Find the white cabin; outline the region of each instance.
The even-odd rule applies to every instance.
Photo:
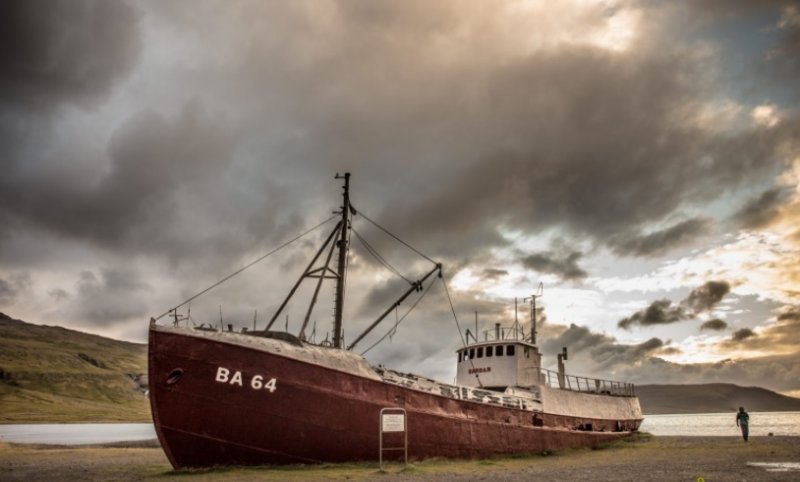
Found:
[[[536,346],[528,341],[516,340],[512,338],[479,342],[467,346],[457,351],[458,360],[456,385],[502,390],[508,387],[529,387],[541,385],[541,354]]]

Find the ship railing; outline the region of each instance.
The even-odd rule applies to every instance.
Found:
[[[620,396],[627,396],[631,397],[635,396],[635,385],[631,383],[566,374],[546,369],[541,369],[542,383],[547,385],[548,387],[581,392]]]

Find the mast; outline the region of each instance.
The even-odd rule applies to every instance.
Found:
[[[343,202],[341,210],[342,217],[341,226],[341,232],[337,240],[338,254],[338,265],[336,283],[336,292],[334,318],[333,345],[336,348],[342,348],[342,317],[345,279],[346,262],[348,243],[347,231],[349,227],[348,218],[350,212],[349,189],[349,183],[350,173],[345,171],[344,175],[336,174],[335,179],[344,179],[343,194]]]
[[[530,297],[531,301],[531,334],[530,336],[532,344],[536,345],[537,323],[537,317],[536,298],[543,296],[543,284],[544,283],[540,282],[538,287],[537,292]]]

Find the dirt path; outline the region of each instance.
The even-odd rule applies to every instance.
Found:
[[[159,479],[165,481],[196,480],[341,480],[424,481],[569,481],[582,480],[605,481],[793,481],[800,480],[800,437],[756,437],[746,444],[734,437],[650,437],[644,436],[632,441],[618,442],[607,448],[596,450],[572,450],[546,456],[532,456],[472,461],[431,460],[415,463],[403,471],[398,466],[390,467],[388,474],[379,473],[375,464],[345,464],[305,467],[228,468],[198,471],[173,471],[160,448],[152,444],[88,447],[52,447],[25,445],[0,444],[0,480],[88,480],[133,481]],[[752,465],[760,463],[792,463],[797,469],[782,472],[768,471],[769,467]]]

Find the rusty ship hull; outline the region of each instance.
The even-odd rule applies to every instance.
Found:
[[[194,330],[151,325],[149,339],[150,397],[153,419],[161,445],[174,468],[226,465],[260,465],[377,460],[379,451],[379,412],[384,407],[401,407],[407,411],[408,457],[414,459],[433,457],[479,458],[502,454],[531,453],[595,445],[623,437],[638,429],[641,418],[637,399],[632,409],[629,400],[618,397],[621,408],[609,416],[594,418],[563,410],[548,413],[546,406],[513,397],[496,397],[472,389],[470,397],[482,397],[480,401],[465,399],[468,388],[442,385],[437,388],[441,393],[426,392],[402,382],[386,380],[360,357],[350,352],[231,333],[205,333]],[[389,438],[384,443],[399,443]]]

